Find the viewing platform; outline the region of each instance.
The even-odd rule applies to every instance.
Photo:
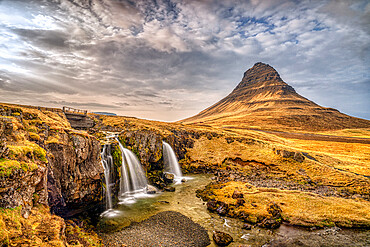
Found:
[[[64,106],[63,108],[63,112],[70,123],[72,128],[79,129],[83,129],[85,130],[90,128],[94,126],[94,121],[87,115],[88,111],[86,110],[82,110]]]

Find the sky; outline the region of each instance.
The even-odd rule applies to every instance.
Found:
[[[164,121],[175,121],[194,115],[228,95],[242,79],[243,73],[257,62],[268,63],[276,69],[284,81],[295,88],[299,94],[325,107],[331,107],[353,116],[370,119],[370,2],[345,0],[321,1],[275,0],[224,1],[202,0],[159,0],[155,1],[111,0],[0,0],[0,102],[56,107],[68,106],[91,111],[111,112],[121,115]]]

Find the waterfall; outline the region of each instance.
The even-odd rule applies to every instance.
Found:
[[[123,147],[123,146],[119,141],[117,137],[116,139],[118,142],[122,155],[122,166],[121,170],[120,191],[120,198],[123,201],[128,198],[136,197],[141,194],[146,193],[148,187],[148,183],[146,178],[145,173],[139,161],[133,152]]]
[[[101,162],[104,169],[105,182],[105,186],[106,206],[106,210],[112,209],[112,205],[111,186],[111,172],[113,165],[113,159],[111,155],[110,145],[105,144],[101,153]]]
[[[175,178],[182,178],[182,173],[177,159],[175,153],[172,148],[169,144],[163,141],[163,156],[165,171],[171,173],[175,175]]]

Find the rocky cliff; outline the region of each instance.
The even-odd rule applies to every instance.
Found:
[[[84,132],[73,130],[70,126],[63,113],[57,109],[42,109],[12,105],[0,104],[0,138],[1,142],[0,149],[0,207],[7,208],[22,207],[22,213],[26,218],[34,205],[39,204],[49,205],[52,211],[63,216],[70,216],[85,210],[92,205],[98,205],[102,197],[102,190],[101,181],[103,174],[103,169],[100,163],[100,145],[96,138]]]
[[[322,107],[296,93],[293,87],[284,82],[276,70],[268,64],[260,63],[256,63],[254,66],[246,71],[241,81],[229,95],[215,104],[196,115],[179,122],[187,124],[205,124],[215,126],[227,126],[248,128],[255,127],[259,127],[271,129],[322,130],[340,129],[349,128],[366,128],[370,127],[370,121],[352,117],[341,113],[335,109]]]

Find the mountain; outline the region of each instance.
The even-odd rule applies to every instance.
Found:
[[[335,109],[322,107],[298,94],[292,87],[283,81],[277,71],[269,65],[259,62],[245,72],[241,81],[233,91],[227,96],[215,104],[192,117],[179,121],[184,124],[198,124],[225,127],[279,129],[314,130],[326,130],[352,128],[370,128],[370,121],[349,116],[342,113]]]

